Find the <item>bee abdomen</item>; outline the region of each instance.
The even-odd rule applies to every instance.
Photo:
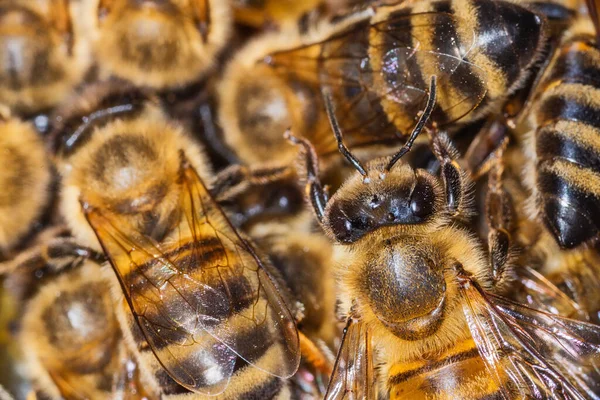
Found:
[[[596,78],[600,72],[598,67],[599,53],[583,41],[573,41],[566,45],[553,66],[545,85],[535,117],[537,129],[535,136],[537,202],[543,222],[562,248],[573,248],[596,237],[600,230],[600,91],[600,81]]]
[[[421,361],[407,364],[398,364],[391,367],[387,383],[390,391],[390,399],[421,398],[426,398],[434,400],[452,398],[487,399],[504,398],[500,389],[496,384],[490,382],[486,367],[471,339],[465,342],[459,343],[445,354],[434,360]]]

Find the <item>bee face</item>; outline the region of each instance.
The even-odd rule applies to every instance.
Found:
[[[329,227],[331,234],[340,243],[353,243],[382,226],[400,225],[409,225],[416,226],[431,221],[441,206],[442,193],[440,186],[432,175],[422,170],[413,170],[408,164],[401,164],[388,172],[384,170],[385,163],[381,162],[381,165],[371,169],[366,178],[357,174],[340,189],[332,198],[325,211],[325,225]]]
[[[425,252],[422,247],[413,247],[404,239],[400,237],[384,241],[383,247],[378,247],[379,251],[370,258],[364,268],[364,290],[370,306],[374,313],[382,324],[395,335],[404,340],[419,340],[430,336],[437,331],[444,319],[446,300],[446,283],[443,271],[434,253]]]

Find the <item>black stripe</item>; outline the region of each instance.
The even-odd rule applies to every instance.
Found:
[[[160,387],[163,395],[176,395],[192,393],[184,387],[175,382],[167,372],[162,368],[158,368],[155,373],[155,378],[159,387]]]
[[[265,382],[261,385],[250,389],[244,393],[240,396],[240,400],[268,400],[273,399],[279,395],[284,387],[284,381],[274,376],[270,376],[267,382]]]
[[[268,328],[264,326],[259,326],[247,333],[236,337],[237,342],[237,348],[245,350],[244,356],[251,360],[256,360],[260,359],[273,343]],[[163,389],[163,394],[179,394],[186,393],[189,391],[176,383],[163,368],[159,368],[154,375]],[[180,367],[191,371],[203,367],[198,365],[199,360],[193,359],[179,359]],[[246,368],[255,368],[238,357],[233,372],[235,374],[243,374],[247,372]],[[274,389],[270,385],[266,385],[265,390]],[[199,382],[199,386],[209,386],[205,383]],[[202,379],[202,375],[197,375],[194,379]],[[268,397],[256,397],[256,399],[261,398],[270,398]],[[217,353],[222,352],[217,349]]]
[[[141,114],[145,104],[149,98],[145,93],[139,90],[133,90],[126,92],[116,90],[103,98],[92,111],[89,110],[71,115],[63,116],[64,120],[58,129],[59,130],[51,135],[57,137],[56,148],[57,153],[63,156],[68,156],[72,154],[90,139],[91,135],[95,128],[100,128],[117,119],[131,119],[136,117]]]
[[[435,370],[451,364],[467,360],[472,358],[479,357],[479,354],[477,348],[473,348],[473,349],[462,352],[448,357],[441,360],[438,360],[427,364],[422,367],[418,368],[395,375],[389,378],[388,381],[389,386],[393,386],[398,385],[415,376]]]
[[[369,20],[353,25],[353,31],[345,36],[323,44],[320,55],[323,60],[324,74],[321,78],[325,86],[330,88],[337,107],[336,112],[342,129],[352,144],[352,137],[390,135],[390,122],[383,109],[377,93],[371,90],[373,86],[372,73],[379,73],[381,65],[364,64],[369,58],[369,34],[370,30]],[[343,76],[343,85],[336,84],[339,75]]]
[[[563,53],[558,58],[554,64],[546,82],[548,83],[558,81],[564,83],[573,83],[587,85],[594,88],[600,88],[600,69],[595,63],[593,55],[598,56],[598,53],[592,43],[583,42],[588,48],[594,50],[585,51],[581,51],[577,48],[583,43],[580,41],[569,41],[562,49]]]
[[[570,99],[566,99],[558,95],[554,95],[545,100],[541,105],[537,114],[538,121],[550,121],[565,120],[578,121],[596,128],[600,129],[600,108],[594,108],[577,102],[577,101]]]
[[[224,256],[221,241],[215,237],[208,237],[197,242],[189,241],[174,249],[166,252],[162,254],[162,258],[166,259],[173,263],[179,271],[188,273],[211,263],[220,259],[218,258]],[[123,281],[133,285],[138,289],[141,289],[132,282],[139,280],[135,278],[148,272],[150,269],[163,267],[163,261],[159,258],[149,258],[146,262],[141,264],[130,271],[129,274],[122,276]],[[202,258],[199,260],[194,260],[195,255],[186,255],[182,257],[177,257],[187,251],[190,251],[196,247],[201,251],[195,252]]]
[[[523,74],[525,69],[530,65],[537,55],[537,49],[542,45],[543,33],[542,21],[539,16],[524,8],[509,2],[489,0],[478,0],[473,2],[477,10],[478,25],[484,32],[475,32],[479,37],[486,38],[481,45],[482,52],[495,63],[503,72],[509,84],[515,85]]]
[[[554,126],[549,126],[539,129],[536,133],[536,153],[538,162],[542,162],[553,160],[560,158],[588,169],[600,174],[600,154],[596,151],[582,145],[568,136],[559,134],[556,130]]]
[[[390,13],[387,21],[371,27],[383,39],[377,50],[382,57],[382,65],[373,65],[374,73],[380,73],[390,93],[389,99],[393,101],[393,96],[402,97],[408,86],[425,89],[429,86],[429,82],[425,83],[417,57],[408,57],[405,53],[414,47],[412,32],[413,28],[411,15],[412,9],[407,7]],[[422,101],[409,101],[397,106],[396,112],[404,115],[406,120],[416,119],[417,115],[425,106],[426,98],[424,95]],[[396,49],[402,53],[396,55],[392,51]],[[441,115],[437,115],[440,121],[446,119]],[[384,58],[386,54],[390,56],[390,59]],[[401,132],[405,135],[411,132]]]
[[[274,343],[273,338],[273,334],[269,331],[270,323],[263,323],[262,325],[258,325],[247,331],[236,335],[236,344],[238,349],[243,349],[245,358],[249,360],[259,360]]]
[[[220,293],[226,294],[230,301],[229,307],[222,307],[206,305],[206,309],[197,310],[197,318],[207,315],[212,318],[209,320],[203,318],[199,324],[206,327],[215,327],[219,325],[221,321],[225,321],[229,318],[234,317],[240,312],[246,309],[252,305],[256,299],[256,295],[245,276],[231,276],[226,278],[223,284],[220,280],[218,285],[212,285],[210,286]],[[160,337],[162,341],[153,343],[155,348],[160,349],[173,344],[182,343],[189,339],[190,333],[184,329],[176,322],[178,315],[168,315],[168,308],[163,305],[150,305],[139,318],[141,324],[147,323],[149,329],[160,329]],[[133,298],[134,303],[138,300],[141,304],[145,304],[143,299]],[[196,299],[196,303],[190,302],[196,306],[198,301]],[[168,297],[163,301],[169,302]]]
[[[480,100],[481,95],[487,91],[485,84],[474,71],[470,61],[468,57],[464,57],[464,62],[457,63],[459,61],[449,58],[441,60],[442,64],[437,68],[453,68],[453,72],[449,77],[449,84],[456,92],[461,94],[463,99],[469,99],[468,104],[472,107],[476,105]],[[448,19],[444,18],[445,23],[437,23],[434,27],[434,31],[432,40],[433,48],[436,52],[456,56],[457,49],[468,50],[472,47],[470,43],[461,43],[459,35],[456,29],[456,21],[453,19]],[[452,117],[459,117],[460,115],[453,114],[448,115],[443,111],[441,107],[436,107],[433,114],[433,119],[442,123],[451,122]],[[453,14],[452,6],[452,2],[448,1],[440,1],[433,3],[435,12],[449,14]],[[443,86],[447,84],[438,80],[439,87],[438,92],[443,91]],[[442,75],[449,72],[441,70]]]
[[[600,199],[587,192],[583,192],[572,186],[570,182],[554,174],[539,172],[538,177],[538,187],[541,193],[538,201],[542,202],[543,219],[545,224],[558,242],[564,248],[572,248],[597,235],[600,224]]]
[[[554,23],[558,22],[566,23],[576,16],[575,10],[572,10],[560,4],[552,3],[548,1],[534,1],[526,4],[537,12],[543,15],[547,18]]]

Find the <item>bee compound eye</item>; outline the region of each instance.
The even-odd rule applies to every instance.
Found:
[[[435,196],[432,185],[422,179],[417,184],[411,196],[410,205],[410,209],[414,216],[423,219],[430,215],[434,212]]]

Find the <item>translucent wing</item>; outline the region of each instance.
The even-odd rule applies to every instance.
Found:
[[[569,318],[585,321],[589,320],[588,314],[574,301],[551,282],[538,272],[528,267],[525,267],[516,269],[518,285],[513,292],[519,293],[519,297],[513,298],[518,302],[527,305],[532,308],[554,314]]]
[[[350,317],[346,326],[334,368],[325,397],[326,400],[332,400],[337,399],[342,400],[377,399],[377,392],[375,386],[371,345],[371,338],[369,329],[365,324]]]
[[[492,377],[503,390],[504,398],[513,398],[516,394],[523,398],[548,399],[576,399],[597,398],[600,391],[600,376],[597,367],[600,355],[600,327],[583,322],[568,319],[529,308],[499,297],[487,294],[474,282],[462,286],[462,293],[465,301],[463,306],[468,325],[481,355]]]
[[[429,83],[432,75],[436,75],[438,83],[438,103],[432,119],[440,125],[448,124],[469,115],[486,98],[487,71],[469,59],[478,44],[475,32],[463,32],[459,35],[455,27],[471,26],[450,13],[412,13],[412,8],[406,7],[392,12],[385,21],[372,24],[367,21],[359,22],[342,32],[322,42],[290,51],[275,53],[268,57],[268,63],[280,73],[292,73],[303,76],[307,80],[316,80],[331,92],[336,106],[336,112],[348,144],[375,135],[380,139],[409,134],[426,104]]]
[[[300,363],[298,336],[293,319],[250,244],[241,238],[211,196],[195,171],[190,166],[184,166],[181,187],[180,221],[174,233],[160,243],[134,229],[108,212],[88,207],[85,212],[89,222],[94,229],[118,277],[133,314],[146,339],[160,363],[174,380],[190,390],[208,394],[217,394],[225,390],[238,357],[273,375],[286,378],[294,373]]]

